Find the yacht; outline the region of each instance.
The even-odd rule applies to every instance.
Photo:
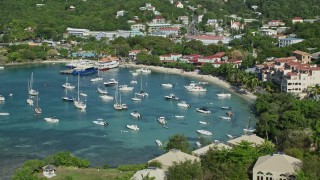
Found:
[[[172,88],[173,86],[173,84],[169,83],[165,83],[161,84],[163,86],[161,87]]]
[[[77,91],[78,94],[77,99],[72,102],[74,102],[74,106],[79,109],[83,110],[86,109],[86,103],[80,99],[80,92],[79,88],[80,84],[79,86],[80,82],[79,83],[80,79],[80,74],[78,74],[78,91],[77,89],[78,93]]]
[[[158,146],[162,146],[162,142],[159,140],[155,140],[155,141]]]
[[[98,125],[107,126],[108,124],[109,123],[105,122],[101,119],[96,119],[98,120],[92,121],[93,123]]]
[[[139,74],[139,72],[135,71],[133,71],[132,74],[134,76],[138,76]]]
[[[196,111],[202,113],[206,114],[210,114],[211,113],[210,109],[209,111],[207,107],[199,107],[201,108],[196,108]]]
[[[219,118],[226,120],[231,120],[231,117],[223,116],[219,116]]]
[[[180,101],[182,102],[178,102],[177,105],[177,106],[182,107],[189,108],[192,106],[188,104],[184,101]]]
[[[131,91],[135,88],[133,87],[132,87],[125,85],[120,85],[119,87],[119,91]]]
[[[103,94],[99,96],[102,100],[112,100],[115,98],[106,94]]]
[[[220,93],[215,95],[219,96],[217,97],[231,97],[231,94],[229,93]]]
[[[176,115],[173,117],[180,119],[185,117],[186,116],[180,115]]]
[[[103,89],[99,87],[98,86],[97,90],[99,94],[103,95],[108,94],[107,90],[105,89]]]
[[[208,125],[209,123],[205,121],[199,121],[200,124],[204,125]]]
[[[10,114],[11,113],[5,112],[0,112],[0,116],[9,116]]]
[[[131,99],[134,101],[141,101],[141,98],[139,98],[138,99],[137,94],[134,95],[136,96]]]
[[[197,86],[187,89],[189,92],[206,92],[207,90],[207,89],[201,86]]]
[[[136,125],[127,125],[127,128],[132,130],[137,131],[139,130],[139,127]]]
[[[206,85],[210,83],[202,81],[197,83],[201,85]]]
[[[133,117],[137,118],[141,118],[141,114],[137,111],[133,111],[135,112],[131,112],[130,115]]]
[[[199,134],[204,135],[210,136],[213,134],[209,131],[205,130],[196,130]]]
[[[118,84],[118,81],[117,81],[113,78],[108,81],[103,83],[105,86],[113,86]]]
[[[105,70],[114,69],[112,68],[117,68],[119,65],[120,64],[119,61],[115,60],[111,60],[113,61],[99,61],[98,64],[98,69],[103,71]]]
[[[46,122],[55,123],[59,122],[59,119],[53,116],[49,117],[44,118],[44,119]]]
[[[29,81],[28,85],[29,95],[34,96],[38,95],[38,92],[37,91],[33,89],[33,72],[32,72],[30,81]]]
[[[160,117],[157,119],[160,124],[165,125],[167,124],[167,120],[166,122],[165,117]]]
[[[95,62],[91,60],[85,60],[81,59],[79,60],[73,60],[70,62],[66,64],[66,68],[71,69],[72,69],[76,68],[80,66],[91,65],[95,65],[96,62]]]
[[[0,96],[0,101],[5,101],[5,97],[1,95]]]
[[[94,82],[102,81],[104,79],[102,77],[98,76],[94,78],[89,81]]]
[[[168,100],[179,100],[179,98],[175,96],[175,95],[171,93],[170,95],[165,96],[165,99]]]
[[[127,110],[128,108],[129,107],[125,104],[122,104],[121,101],[121,94],[119,93],[118,86],[117,87],[115,93],[115,98],[114,109],[117,110]]]
[[[129,83],[132,84],[137,84],[137,81],[135,80],[133,80]]]
[[[192,82],[188,85],[184,86],[187,90],[198,86],[196,83]]]
[[[223,109],[227,110],[232,109],[230,106],[222,106],[221,109]]]
[[[251,127],[249,128],[245,128],[243,129],[245,133],[252,133],[257,129],[255,129]]]

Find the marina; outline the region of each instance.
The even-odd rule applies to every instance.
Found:
[[[121,92],[121,100],[128,105],[129,111],[118,111],[113,108],[114,100],[102,100],[96,88],[103,86],[111,97],[115,96],[116,86],[106,86],[101,83],[96,84],[89,81],[97,75],[79,76],[79,94],[84,91],[88,97],[82,97],[86,102],[87,108],[83,111],[75,107],[72,102],[62,101],[61,97],[65,95],[65,89],[61,87],[68,76],[68,82],[78,85],[78,77],[58,73],[66,67],[58,64],[47,64],[43,65],[28,65],[16,67],[9,67],[0,72],[0,79],[4,86],[0,93],[6,98],[4,102],[0,103],[1,112],[10,112],[10,116],[0,116],[0,147],[1,151],[0,160],[9,157],[28,157],[33,156],[41,158],[58,151],[67,150],[79,157],[85,158],[91,161],[93,165],[100,165],[107,164],[114,166],[131,162],[144,163],[156,154],[160,154],[164,151],[155,144],[155,139],[160,139],[164,145],[170,136],[177,134],[184,134],[195,147],[200,135],[196,130],[203,130],[214,132],[212,136],[203,136],[210,141],[218,140],[223,141],[229,139],[225,134],[241,135],[247,126],[247,122],[250,115],[249,102],[233,94],[231,98],[219,99],[215,94],[223,92],[223,88],[210,84],[206,85],[207,93],[189,93],[184,87],[197,79],[177,75],[157,73],[140,73],[136,76],[132,75],[133,68],[118,68],[100,72],[100,76],[106,80],[114,78],[121,84],[130,84],[136,91],[143,90],[148,92],[150,96],[140,96],[141,100],[137,101],[131,100],[135,95],[135,91]],[[34,101],[34,106],[30,106],[25,102],[29,98],[27,81],[33,71],[34,76],[33,87],[40,92],[40,105],[43,113],[35,115],[36,97],[30,99]],[[177,105],[178,101],[166,101],[163,97],[173,92],[177,96],[187,100],[189,108],[182,108]],[[234,115],[230,121],[221,121],[219,117],[227,112],[220,107],[232,106]],[[211,114],[197,113],[195,109],[206,105],[212,112]],[[99,118],[103,118],[109,123],[108,128],[96,124],[92,121]],[[160,82],[175,82],[175,86],[171,88],[160,88]],[[78,87],[72,90],[68,90],[68,96],[78,97]],[[156,120],[161,116],[165,116],[168,123],[165,127]],[[130,115],[134,110],[144,115],[138,120]],[[48,123],[54,119],[43,120],[53,115],[58,116],[58,123]],[[137,125],[139,131],[128,129],[127,125]],[[207,126],[198,122],[206,118]],[[255,119],[251,118],[251,126],[255,125]],[[134,85],[131,81],[138,81]],[[8,97],[11,92],[14,96]],[[27,144],[27,148],[16,148],[23,147]]]

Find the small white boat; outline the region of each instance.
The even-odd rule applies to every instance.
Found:
[[[127,125],[127,128],[132,130],[137,131],[139,130],[139,127],[136,125]]]
[[[184,86],[187,90],[190,89],[191,89],[198,86],[196,83],[192,82],[188,85]]]
[[[155,141],[158,146],[162,146],[162,142],[159,140],[155,140]]]
[[[1,95],[0,96],[0,101],[5,101],[5,97]]]
[[[161,87],[172,88],[173,86],[173,84],[169,83],[165,83],[161,84],[163,86]]]
[[[132,98],[133,101],[141,101],[141,98],[138,98],[135,93],[135,97]]]
[[[12,97],[14,95],[11,93],[10,92],[9,97]]]
[[[186,116],[178,115],[173,116],[176,118],[184,118]]]
[[[200,148],[202,146],[200,142],[197,141],[196,144],[196,146]]]
[[[133,70],[132,75],[135,76],[139,75],[139,72],[135,71],[134,72]]]
[[[257,129],[255,129],[251,127],[252,128],[245,128],[243,129],[245,133],[252,133]]]
[[[213,134],[209,131],[205,130],[196,130],[199,134],[204,135],[210,136]]]
[[[219,96],[217,97],[231,97],[231,94],[229,93],[220,93],[215,95]]]
[[[98,75],[97,77],[93,78],[89,81],[94,82],[102,81],[104,79]],[[99,71],[98,72],[99,74]]]
[[[198,82],[198,84],[203,85],[207,85],[208,83],[209,82],[200,81],[202,82]]]
[[[149,94],[143,91],[139,91],[141,92],[137,92],[134,94],[140,96],[144,97],[149,95]]]
[[[207,89],[201,86],[196,86],[187,90],[190,92],[206,92],[207,90]]]
[[[0,112],[0,116],[7,116],[11,114],[7,112]]]
[[[112,100],[115,98],[113,96],[109,96],[109,95],[104,94],[99,96],[102,100]]]
[[[228,110],[232,108],[229,106],[222,106],[221,109],[225,109]]]
[[[204,125],[208,125],[209,123],[205,121],[199,121],[200,124]]]
[[[235,137],[229,134],[226,134],[227,137],[231,139],[232,139],[234,138]]]
[[[31,106],[33,106],[33,102],[34,103],[33,99],[29,98],[25,101]]]
[[[165,125],[167,124],[167,122],[165,118],[166,117],[160,117],[157,119],[160,124]]]
[[[180,101],[182,102],[178,102],[177,105],[177,106],[182,107],[189,108],[192,106],[188,104],[184,101]]]
[[[113,78],[108,81],[103,83],[105,86],[113,86],[118,84],[118,81],[117,81]]]
[[[231,120],[231,117],[223,116],[219,116],[219,118],[226,120]]]
[[[165,96],[165,99],[168,100],[177,100],[181,99],[175,96],[175,95],[171,93],[170,95]]]
[[[107,90],[105,89],[101,89],[103,88],[98,87],[97,90],[99,94],[108,94]]]
[[[135,112],[131,112],[130,115],[133,117],[137,118],[141,118],[141,114],[137,111],[133,111]]]
[[[201,108],[196,108],[196,111],[202,113],[207,114],[211,114],[211,113],[210,109],[209,111],[207,107],[199,107]]]
[[[51,116],[51,117],[44,118],[44,120],[51,123],[55,123],[59,122],[59,119],[54,117],[55,116]]]
[[[141,69],[137,69],[136,72],[141,73],[147,74],[151,73],[151,70],[149,69],[143,68],[139,68]]]
[[[97,119],[96,121],[92,121],[93,123],[99,125],[106,126],[109,124],[106,122],[102,121],[102,119]]]
[[[75,86],[68,82],[68,78],[66,78],[66,82],[61,86],[67,89],[74,89],[75,87]]]
[[[133,80],[129,83],[132,84],[137,84],[137,81]]]
[[[87,94],[83,93],[80,93],[80,96],[87,97]]]
[[[120,85],[119,87],[119,91],[131,91],[135,88],[133,87],[132,87],[125,85]]]

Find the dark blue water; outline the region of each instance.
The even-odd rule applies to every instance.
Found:
[[[195,133],[197,129],[206,129],[213,133],[213,137],[206,137],[212,140],[217,139],[223,141],[227,140],[226,134],[241,135],[250,115],[249,103],[235,94],[230,98],[220,99],[215,95],[225,90],[213,85],[205,85],[208,91],[204,93],[188,93],[183,86],[189,84],[193,79],[177,75],[164,74],[153,72],[148,75],[142,75],[142,82],[143,90],[149,93],[149,97],[144,98],[141,102],[133,102],[134,93],[140,90],[141,76],[133,77],[129,68],[120,68],[100,73],[106,82],[109,78],[116,78],[120,84],[129,84],[131,80],[137,80],[139,84],[133,85],[135,89],[131,92],[121,94],[122,102],[127,104],[129,108],[127,111],[114,111],[113,106],[113,101],[104,101],[98,96],[97,89],[102,83],[93,83],[89,80],[96,75],[80,77],[80,91],[87,94],[87,110],[82,112],[74,107],[73,103],[63,102],[61,98],[65,93],[62,85],[66,80],[67,76],[70,83],[77,86],[77,76],[59,74],[60,70],[64,69],[64,65],[31,65],[8,67],[0,71],[0,94],[6,97],[5,102],[0,104],[0,112],[9,112],[11,116],[0,116],[0,162],[9,159],[16,163],[17,159],[23,159],[29,157],[44,157],[56,152],[66,150],[71,152],[76,156],[90,160],[93,165],[101,165],[108,164],[112,166],[131,163],[143,163],[164,152],[156,146],[155,140],[158,139],[165,143],[169,137],[177,133],[184,134],[193,146],[199,138],[199,134]],[[33,71],[34,77],[33,87],[40,92],[39,97],[39,104],[43,112],[40,116],[35,116],[33,107],[26,104],[28,81]],[[164,100],[164,96],[171,93],[187,101],[192,107],[188,109],[177,106],[175,101]],[[231,106],[235,115],[231,121],[222,120],[217,116],[225,116],[226,110],[221,110],[220,106]],[[196,107],[206,106],[213,112],[209,115],[201,114],[194,111]],[[164,128],[155,120],[158,116],[166,116],[169,129]],[[61,121],[55,125],[46,122],[42,119],[52,115],[58,117]],[[101,118],[109,123],[109,127],[103,127],[92,123],[92,121]],[[126,124],[137,124],[140,129],[137,133],[126,129]],[[130,117],[130,112],[136,110],[142,114],[143,118],[139,120]],[[171,89],[161,87],[161,83],[169,83],[173,83],[175,87]],[[115,87],[107,87],[109,94],[114,95]],[[184,115],[185,119],[176,119],[173,115]],[[199,121],[208,121],[210,125],[200,125]],[[77,89],[68,92],[76,97]],[[3,169],[7,165],[1,164]],[[10,92],[13,96],[9,97]]]

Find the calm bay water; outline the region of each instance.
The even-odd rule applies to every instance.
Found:
[[[127,111],[114,111],[113,106],[113,101],[104,101],[98,96],[97,89],[102,83],[93,83],[89,81],[96,75],[80,77],[80,91],[87,94],[87,110],[82,112],[74,107],[73,103],[63,102],[61,98],[65,92],[61,85],[65,82],[67,76],[70,83],[77,86],[77,76],[59,74],[59,71],[64,69],[64,65],[48,65],[32,65],[8,67],[0,71],[0,94],[6,97],[5,102],[0,104],[0,112],[9,112],[11,116],[0,116],[0,163],[0,169],[10,169],[14,164],[18,164],[28,158],[41,158],[56,152],[66,150],[79,157],[88,159],[94,165],[101,165],[108,164],[112,166],[131,163],[144,163],[164,151],[156,146],[155,140],[158,139],[165,143],[169,137],[177,133],[184,134],[193,146],[200,136],[196,133],[196,129],[204,129],[213,132],[213,137],[206,137],[212,141],[216,139],[223,141],[227,140],[226,134],[241,135],[249,117],[251,116],[248,102],[234,94],[229,98],[220,99],[215,95],[225,90],[213,85],[205,85],[208,91],[204,93],[188,93],[183,86],[189,84],[193,79],[176,75],[165,74],[153,72],[148,75],[142,75],[142,84],[143,90],[149,93],[149,97],[144,98],[141,102],[133,102],[134,93],[140,90],[141,75],[133,77],[129,68],[120,68],[100,73],[105,82],[113,77],[118,80],[120,85],[127,84],[136,88],[131,92],[121,93],[122,102],[127,104],[129,108]],[[34,108],[26,103],[28,82],[33,71],[34,77],[33,87],[40,92],[39,97],[39,105],[42,109],[43,113],[38,116],[34,115]],[[175,101],[164,100],[164,96],[171,93],[187,101],[192,107],[188,109],[177,106]],[[221,120],[218,116],[225,116],[226,110],[221,110],[220,106],[231,106],[235,115],[231,121]],[[207,106],[213,113],[206,115],[195,112],[196,107]],[[58,117],[61,121],[56,124],[47,123],[42,119],[52,115]],[[165,116],[168,122],[168,129],[162,127],[155,119],[160,116]],[[91,121],[101,118],[109,123],[108,128],[97,125]],[[139,120],[130,117],[130,112],[135,110],[139,111],[143,117]],[[137,124],[140,129],[137,133],[126,128],[126,124]],[[169,83],[174,83],[174,88],[162,88],[160,83]],[[107,87],[109,94],[114,95],[115,87]],[[76,98],[76,89],[67,92]],[[199,121],[208,121],[210,125],[200,125]],[[174,115],[185,115],[183,119],[174,118]],[[137,80],[138,84],[130,85],[130,80]],[[9,97],[10,92],[13,96]]]

